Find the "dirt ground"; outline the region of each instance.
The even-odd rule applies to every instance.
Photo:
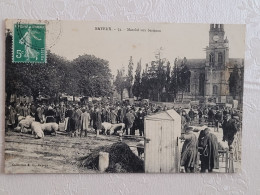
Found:
[[[91,153],[92,150],[100,146],[110,145],[119,141],[119,136],[110,136],[100,135],[97,138],[93,131],[93,133],[89,133],[87,137],[79,138],[81,137],[70,137],[66,135],[58,134],[57,136],[47,135],[42,139],[36,139],[30,134],[26,134],[8,131],[6,134],[5,151],[5,172],[8,173],[98,173],[98,171],[79,166],[79,162],[78,159]],[[127,143],[136,155],[137,151],[135,147],[137,143],[137,139],[123,139],[123,142]]]
[[[88,133],[88,137],[70,137],[64,134],[64,132],[59,132],[58,136],[47,135],[42,139],[35,139],[33,135],[9,131],[6,133],[5,140],[6,138],[5,147],[5,172],[8,173],[99,173],[97,170],[89,169],[79,166],[79,158],[90,154],[96,147],[110,145],[119,141],[119,137],[111,135],[112,136],[100,135],[97,138],[94,132]],[[137,155],[137,151],[136,146],[141,139],[142,138],[124,138],[122,141],[129,145],[133,152]],[[228,148],[227,142],[222,142],[223,131],[221,127],[218,131],[214,131],[214,128],[210,128],[212,133],[216,135],[220,143],[223,148]],[[225,159],[220,155],[220,169],[214,169],[213,172],[225,172]],[[241,165],[241,160],[234,161],[234,166],[235,172],[239,172]],[[206,124],[200,125],[196,121],[192,126],[196,129],[204,129]],[[135,135],[139,135],[137,131]],[[199,132],[196,133],[198,137]]]

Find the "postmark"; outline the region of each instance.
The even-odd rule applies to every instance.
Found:
[[[18,22],[14,24],[13,46],[12,55],[13,62],[24,63],[46,63],[46,25],[44,24],[27,24]]]

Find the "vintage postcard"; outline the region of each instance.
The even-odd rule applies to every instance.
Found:
[[[235,173],[241,170],[241,154],[245,36],[245,25],[235,24],[183,24],[151,23],[124,23],[104,22],[31,20],[7,19],[5,36],[6,48],[5,83],[5,173]]]

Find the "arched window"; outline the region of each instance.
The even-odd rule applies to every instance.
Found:
[[[219,86],[215,85],[213,87],[213,95],[217,95],[218,93],[218,87]]]
[[[223,61],[223,55],[220,51],[218,54],[218,63],[222,63]]]
[[[215,54],[211,53],[209,55],[209,62],[212,63],[214,62],[214,55]]]

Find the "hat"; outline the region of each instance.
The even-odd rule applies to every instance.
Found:
[[[185,128],[185,132],[193,131],[193,128],[188,126],[188,127]]]
[[[50,105],[48,108],[48,110],[52,110],[53,109]]]

